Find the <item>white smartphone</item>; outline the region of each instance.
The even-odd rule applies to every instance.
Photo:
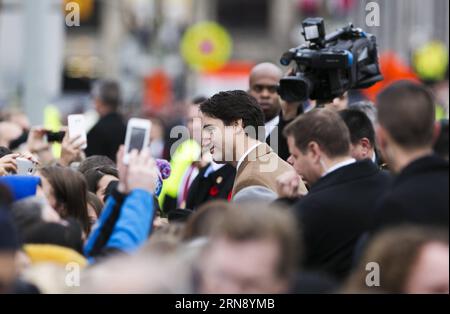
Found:
[[[16,158],[17,171],[16,172],[17,175],[34,175],[36,171],[36,163],[25,158],[24,158],[18,157],[20,158]]]
[[[135,150],[141,151],[145,147],[149,145],[150,132],[151,128],[151,121],[145,119],[131,118],[128,122],[127,126],[127,130],[125,140],[125,151],[123,163],[128,164],[129,160],[129,156],[132,150],[137,149]]]
[[[80,148],[85,149],[87,148],[87,139],[85,123],[85,119],[84,115],[80,114],[73,114],[68,116],[68,124],[69,138],[73,138],[77,136],[80,136],[80,140],[84,140],[85,144]]]

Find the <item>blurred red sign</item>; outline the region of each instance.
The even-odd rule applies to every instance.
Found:
[[[162,110],[165,106],[169,104],[172,99],[172,90],[171,81],[167,74],[162,70],[156,70],[150,75],[144,79],[144,91],[143,104],[146,109],[151,112],[158,112]]]

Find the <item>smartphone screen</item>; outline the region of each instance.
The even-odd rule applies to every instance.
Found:
[[[74,114],[68,116],[68,122],[69,134],[70,138],[73,138],[80,135],[82,140],[87,141],[87,137],[85,127],[85,119],[83,115],[81,114]],[[80,148],[84,149],[87,148],[87,144],[86,143]]]
[[[146,133],[148,130],[144,128],[133,127],[132,130],[130,138],[129,148],[127,153],[129,153],[133,150],[136,149],[139,151],[142,149],[144,144]]]
[[[17,174],[20,175],[34,175],[34,174],[36,170],[36,164],[33,162],[29,160],[22,158],[18,158],[16,159],[17,167]]]
[[[134,150],[141,151],[144,147],[148,145],[151,126],[151,122],[148,120],[135,118],[131,118],[128,122],[126,135],[125,142],[125,153],[123,159],[124,164],[128,164],[130,151]]]

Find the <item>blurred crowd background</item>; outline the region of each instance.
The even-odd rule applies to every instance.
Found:
[[[365,22],[371,11],[370,1],[342,0],[143,0],[41,0],[37,1],[15,0],[0,0],[0,108],[17,108],[25,111],[32,124],[42,124],[44,120],[44,109],[55,105],[61,117],[71,113],[92,110],[91,81],[101,78],[115,79],[120,83],[123,93],[123,113],[128,116],[139,114],[162,118],[168,124],[184,115],[183,106],[185,101],[199,95],[209,96],[220,90],[248,89],[248,75],[252,66],[264,60],[278,64],[282,52],[303,42],[300,22],[308,16],[321,16],[325,18],[327,31],[331,32],[351,22],[376,36],[386,79],[410,77],[436,84],[448,79],[449,2],[445,0],[421,1],[417,0],[375,1],[379,10],[379,22],[374,26]],[[78,3],[80,10],[79,26],[67,26],[65,22],[72,11],[69,3]],[[440,113],[442,117],[448,116],[448,93],[440,87]],[[187,36],[188,31],[200,33],[200,39]],[[364,93],[367,97],[373,98],[376,88]],[[216,24],[200,25],[200,29],[194,27],[208,20]]]

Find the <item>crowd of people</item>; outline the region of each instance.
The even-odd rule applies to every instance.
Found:
[[[260,63],[253,68],[249,77],[249,90],[223,91],[209,97],[199,97],[186,104],[184,122],[191,136],[183,140],[163,140],[160,123],[154,118],[150,146],[130,153],[129,163],[124,163],[126,120],[121,114],[121,92],[118,82],[108,80],[96,82],[91,95],[100,120],[87,132],[87,142],[70,136],[67,127],[57,154],[45,128],[30,125],[26,115],[18,111],[0,112],[0,292],[9,293],[449,293],[449,207],[448,120],[436,121],[436,100],[425,84],[409,81],[397,81],[379,93],[375,103],[360,99],[354,102],[348,93],[325,104],[284,102],[276,92],[283,73],[274,63]],[[35,173],[19,174],[20,160],[30,161],[36,168]]]

